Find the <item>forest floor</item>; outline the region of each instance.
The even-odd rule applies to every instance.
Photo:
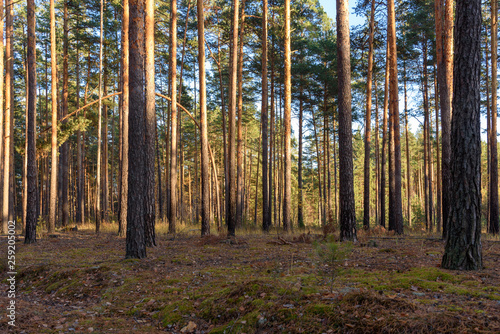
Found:
[[[16,328],[8,326],[6,317],[1,315],[0,332],[29,333],[307,333],[500,333],[500,245],[498,241],[483,240],[484,270],[476,272],[460,272],[441,269],[440,264],[444,246],[438,238],[408,236],[397,238],[381,233],[377,235],[361,235],[358,244],[334,246],[315,234],[277,235],[248,234],[231,240],[224,237],[213,236],[202,239],[196,235],[158,236],[158,247],[148,248],[147,259],[124,259],[125,239],[117,237],[115,233],[104,232],[97,236],[91,231],[71,231],[43,237],[34,245],[24,245],[22,236],[16,244]],[[6,274],[7,261],[1,263],[0,308],[3,315],[8,303]],[[334,252],[345,255],[331,258],[332,262],[323,256]],[[2,251],[6,244],[5,236],[0,242]]]

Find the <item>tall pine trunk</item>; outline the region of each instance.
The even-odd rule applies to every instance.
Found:
[[[288,231],[291,227],[291,148],[291,53],[290,46],[291,48],[290,27],[290,0],[285,0],[285,92],[284,115],[284,176],[284,191],[283,214],[283,227],[284,231]]]
[[[177,0],[171,0],[170,42],[170,83],[171,105],[171,133],[170,162],[170,179],[169,214],[169,233],[175,234],[176,230],[177,210],[177,125],[178,121],[177,102],[177,19]]]
[[[27,127],[27,150],[27,202],[26,227],[25,244],[36,242],[37,203],[37,174],[36,151],[36,95],[37,91],[36,84],[36,63],[35,10],[35,0],[28,0],[27,4],[28,44],[27,56],[28,62],[28,117],[26,121]]]
[[[142,258],[146,257],[146,250],[144,230],[145,218],[144,196],[146,164],[145,163],[145,120],[144,73],[144,19],[145,15],[144,6],[144,0],[130,0],[129,5],[130,16],[129,35],[129,65],[130,63],[129,92],[129,139],[128,160],[135,162],[129,165],[128,172],[128,198],[126,238],[126,258]]]
[[[340,178],[339,189],[340,215],[340,239],[344,241],[348,240],[357,241],[356,230],[355,205],[354,198],[354,188],[352,148],[352,126],[351,103],[350,43],[349,26],[348,1],[342,0],[337,0],[337,21],[338,33],[337,37],[339,96],[338,95],[339,115],[339,174]]]
[[[155,75],[154,52],[154,0],[145,0],[145,86],[145,159],[145,196],[144,200],[145,212],[145,245],[151,247],[156,246],[155,229],[156,212],[155,209],[155,149],[156,127],[155,92]]]
[[[263,203],[262,201],[263,209],[263,222],[262,227],[264,231],[268,232],[271,226],[270,193],[270,174],[268,171],[269,162],[268,161],[268,89],[267,48],[268,30],[267,26],[268,10],[268,0],[263,0],[262,5],[262,41],[261,39],[262,47],[262,68],[261,72],[262,92],[261,110],[262,138],[262,191]],[[300,182],[300,161],[299,163],[299,184]]]

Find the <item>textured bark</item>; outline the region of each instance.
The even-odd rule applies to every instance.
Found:
[[[375,144],[376,170],[375,168],[376,175],[375,192],[376,196],[375,201],[376,203],[375,208],[375,224],[378,225],[380,221],[380,214],[379,205],[380,199],[379,195],[380,183],[380,162],[379,129],[379,116],[378,99],[377,80],[374,81],[375,99],[375,114],[376,112],[375,121]]]
[[[480,64],[481,0],[457,0],[455,28],[456,26],[453,90],[453,116],[451,126],[452,157],[451,164],[451,205],[447,224],[449,228],[445,251],[442,261],[442,267],[448,269],[471,270],[482,270],[481,221],[481,155],[480,122]]]
[[[283,227],[284,231],[288,231],[291,227],[291,54],[290,47],[291,43],[290,34],[290,0],[285,0],[285,92],[284,115],[284,191],[283,214]]]
[[[169,233],[176,234],[177,207],[177,125],[178,121],[177,102],[177,31],[177,0],[171,0],[170,42],[170,83],[171,105],[171,127],[170,170],[169,223]]]
[[[394,1],[388,0],[388,34],[389,56],[389,69],[390,73],[389,86],[389,99],[390,113],[392,118],[391,123],[391,127],[393,130],[394,153],[393,157],[393,171],[390,175],[394,178],[393,182],[390,182],[393,194],[389,196],[389,230],[394,229],[398,235],[403,233],[402,205],[401,186],[402,188],[401,175],[401,154],[400,143],[399,106],[397,66],[397,57],[395,23],[395,16]]]
[[[451,199],[451,171],[450,167],[451,155],[451,147],[450,134],[452,110],[453,82],[453,16],[454,0],[445,0],[444,11],[444,16],[442,20],[442,34],[443,46],[441,67],[439,64],[439,55],[438,58],[438,84],[440,92],[441,121],[442,131],[442,199],[443,221],[443,238],[447,239],[447,229],[448,215],[450,211]]]
[[[365,131],[365,140],[364,175],[364,206],[363,227],[368,230],[370,222],[370,152],[371,130],[372,83],[373,61],[373,50],[374,28],[374,24],[375,0],[372,0],[371,5],[370,27],[369,38],[368,68],[367,73],[367,83],[366,106]]]
[[[122,79],[121,110],[121,142],[120,146],[122,156],[120,170],[121,175],[120,196],[120,211],[118,235],[123,237],[125,234],[125,227],[127,223],[127,209],[128,187],[128,134],[129,102],[129,0],[123,0],[122,29],[122,60]]]
[[[337,30],[338,70],[339,94],[338,99],[339,113],[339,179],[340,229],[340,241],[357,241],[355,211],[353,169],[352,144],[352,126],[351,103],[350,45],[349,26],[348,1],[342,0],[337,0]]]
[[[142,258],[146,257],[146,250],[144,230],[145,216],[144,200],[145,175],[145,121],[144,108],[145,104],[144,89],[144,21],[145,14],[144,7],[144,0],[131,0],[129,3],[130,19],[129,28],[129,60],[130,64],[129,101],[129,161],[135,162],[130,164],[128,170],[128,197],[126,243],[126,258]]]
[[[151,247],[156,246],[155,229],[156,212],[155,209],[155,149],[156,127],[155,94],[155,75],[154,52],[154,0],[145,0],[145,10],[146,14],[145,19],[145,92],[145,149],[145,167],[146,171],[145,178],[145,196],[144,200],[145,212],[145,240],[146,246]]]
[[[204,11],[203,0],[197,0],[198,34],[198,55],[199,73],[200,95],[200,115],[201,137],[201,186],[202,190],[201,203],[201,218],[202,222],[201,227],[201,235],[203,236],[210,235],[210,225],[212,221],[212,216],[210,208],[210,174],[209,161],[208,138],[207,113],[206,102],[206,85],[205,62],[204,29]]]
[[[490,222],[488,232],[492,234],[499,234],[499,209],[498,186],[498,162],[497,139],[497,48],[498,42],[497,38],[498,22],[498,18],[497,1],[491,1],[491,93],[491,117],[490,170],[490,176],[489,181],[490,185],[489,206],[489,220]]]
[[[5,123],[4,114],[4,106],[3,102],[4,92],[4,57],[0,57],[0,157],[2,157],[0,164],[0,207],[2,216],[0,217],[4,222],[4,213],[3,209],[4,201],[3,193],[4,189],[4,176],[5,160],[4,151],[5,153],[4,144],[4,121]],[[3,19],[0,19],[0,36],[3,36],[4,32],[4,23]],[[4,54],[4,42],[3,38],[0,38],[0,54]],[[4,1],[0,0],[0,13],[4,13]],[[5,231],[6,229],[4,224],[2,224],[2,230]]]
[[[52,233],[55,231],[57,203],[57,170],[58,172],[57,163],[57,117],[58,119],[57,110],[58,110],[57,103],[57,59],[56,42],[55,19],[55,9],[54,0],[50,0],[50,17],[51,53],[51,100],[52,105],[51,132],[51,160],[50,193],[49,218],[48,225],[48,232]]]
[[[270,183],[270,174],[268,171],[269,162],[268,161],[268,72],[267,65],[268,61],[267,50],[268,28],[267,29],[268,19],[268,0],[263,0],[262,5],[262,55],[262,69],[261,73],[262,87],[261,115],[262,131],[262,176],[263,216],[263,222],[262,227],[264,231],[268,232],[271,226],[271,214],[269,197]],[[300,185],[300,161],[299,163],[299,189]],[[299,162],[300,160],[300,152],[299,154]]]
[[[36,53],[35,22],[35,0],[27,0],[28,48],[27,52],[28,68],[28,100],[27,137],[27,200],[26,225],[25,243],[28,244],[36,242],[37,205],[37,174],[36,151],[36,92]]]
[[[239,0],[233,0],[233,11],[231,39],[231,45],[229,70],[230,76],[229,88],[230,92],[229,105],[229,111],[228,118],[229,122],[228,147],[228,160],[229,194],[226,194],[229,198],[226,210],[226,220],[228,228],[228,236],[235,236],[236,219],[237,189],[236,179],[237,175],[236,166],[236,147],[235,143],[236,135],[236,112],[237,104],[236,100],[237,94],[237,67],[238,25]]]

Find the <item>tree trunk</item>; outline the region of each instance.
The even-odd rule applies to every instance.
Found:
[[[442,61],[440,67],[439,56],[438,52],[438,84],[440,92],[441,119],[442,133],[442,195],[443,229],[443,238],[447,239],[447,229],[448,215],[450,211],[452,193],[451,192],[451,149],[450,132],[452,111],[453,81],[453,16],[454,0],[446,0],[444,17],[441,19],[442,25]]]
[[[480,44],[481,22],[481,1],[477,0],[457,0],[455,28],[456,27],[454,71],[453,94],[453,115],[451,127],[452,158],[451,163],[451,206],[447,223],[449,228],[445,251],[442,261],[442,267],[447,269],[470,270],[482,270],[481,221],[481,149],[480,126]]]
[[[97,152],[97,156],[96,195],[96,233],[100,233],[100,226],[102,218],[101,205],[101,158],[102,124],[102,102],[101,98],[103,95],[102,82],[103,62],[102,64],[103,56],[103,41],[104,33],[103,29],[104,11],[104,5],[103,0],[101,0],[100,21],[100,37],[99,60],[99,92],[98,115],[98,123]]]
[[[387,45],[386,56],[386,68],[385,73],[384,96],[383,118],[382,129],[382,147],[381,168],[380,191],[380,225],[386,228],[386,174],[387,146],[388,114],[387,116],[388,110],[389,72],[389,48]]]
[[[303,81],[304,79],[302,74],[300,77],[299,90],[300,90],[299,103],[299,132],[298,163],[298,228],[305,228],[305,225],[303,213],[303,178],[302,174],[303,154],[303,98]]]
[[[389,88],[390,113],[392,118],[391,125],[394,134],[393,139],[394,145],[393,168],[393,182],[390,183],[393,190],[393,196],[390,196],[389,211],[389,230],[394,229],[398,235],[403,233],[401,185],[401,160],[400,137],[399,112],[398,107],[399,100],[398,91],[397,62],[396,38],[395,27],[395,16],[394,1],[388,0],[388,33],[389,55],[389,64],[390,78],[389,82],[390,90]]]
[[[240,37],[239,38],[238,67],[238,75],[237,79],[238,87],[238,102],[237,111],[238,115],[237,128],[237,203],[236,207],[237,211],[236,216],[236,226],[241,226],[242,222],[242,207],[243,203],[242,198],[243,188],[242,179],[243,169],[242,171],[243,163],[243,140],[242,129],[243,107],[243,42],[245,23],[245,0],[242,1],[241,20],[241,28],[239,32]]]
[[[407,90],[406,61],[404,61],[404,97],[405,119],[405,128],[406,150],[406,161],[407,167],[406,165],[407,183],[406,187],[407,195],[407,214],[408,224],[411,228],[412,224],[411,207],[411,185],[410,162],[409,136],[408,114],[407,97]]]
[[[339,115],[339,174],[340,178],[339,189],[340,213],[340,240],[344,241],[348,240],[353,241],[357,241],[354,195],[353,165],[352,150],[352,126],[351,103],[350,45],[349,26],[348,1],[342,0],[337,0],[337,29],[338,71],[339,93],[338,97]]]
[[[4,141],[3,192],[3,215],[2,219],[3,233],[6,234],[8,230],[8,222],[13,215],[12,209],[13,205],[13,196],[11,180],[11,174],[13,155],[12,143],[13,125],[12,97],[13,67],[13,61],[12,57],[13,53],[12,38],[13,9],[12,11],[13,4],[12,0],[8,0],[6,3],[6,34],[5,71],[5,115],[4,122],[5,126],[4,137]]]
[[[130,89],[129,94],[130,99],[129,106],[129,161],[135,162],[129,165],[128,172],[128,198],[126,240],[126,258],[142,258],[146,257],[146,250],[144,230],[145,218],[144,194],[146,165],[145,164],[145,121],[144,108],[145,104],[144,89],[144,21],[145,14],[144,7],[144,0],[131,0],[129,3],[130,19],[129,34],[129,44],[130,80],[129,85]]]
[[[27,140],[28,144],[27,159],[27,201],[26,228],[25,243],[28,244],[36,242],[37,205],[37,174],[36,151],[36,96],[37,92],[36,83],[36,64],[35,11],[35,0],[27,0],[27,7],[28,41],[28,48],[27,52],[28,64],[28,117],[26,121],[27,127]]]
[[[370,222],[370,156],[371,126],[372,84],[373,62],[373,51],[374,29],[375,0],[372,0],[371,5],[370,27],[369,38],[368,68],[367,79],[366,109],[365,130],[365,146],[364,169],[364,206],[363,227],[368,230]]]
[[[55,19],[55,9],[54,0],[50,0],[50,18],[51,52],[51,98],[52,102],[51,135],[51,160],[50,193],[49,218],[48,227],[48,233],[54,233],[56,224],[57,196],[57,119],[58,118],[57,111],[58,110],[57,103],[57,59],[56,42]]]
[[[61,175],[61,198],[60,198],[62,210],[61,225],[66,227],[69,223],[69,198],[68,194],[69,180],[69,143],[67,140],[60,146],[60,159],[59,159]],[[61,118],[65,117],[68,113],[68,102],[69,94],[68,87],[69,83],[68,68],[68,54],[69,40],[68,36],[69,32],[68,21],[69,21],[68,14],[68,1],[64,2],[63,43],[63,82],[62,101]]]
[[[491,122],[490,165],[490,176],[489,217],[490,222],[488,232],[495,235],[499,233],[499,208],[498,185],[498,162],[497,139],[497,42],[498,16],[497,1],[491,1],[491,73]]]
[[[291,43],[290,32],[290,0],[285,0],[285,94],[284,117],[284,142],[284,187],[283,228],[286,233],[291,227],[291,158],[291,54],[290,47]]]
[[[210,225],[212,221],[212,216],[210,208],[210,173],[209,162],[208,139],[207,113],[206,104],[206,86],[205,63],[204,28],[204,9],[203,0],[197,0],[198,35],[198,55],[199,73],[200,95],[200,101],[201,151],[201,186],[202,190],[201,207],[201,218],[202,222],[201,227],[201,235],[203,236],[210,235]]]
[[[127,222],[127,216],[128,180],[128,151],[129,145],[128,141],[129,135],[129,80],[129,0],[123,0],[122,29],[122,60],[121,58],[122,66],[122,79],[121,110],[121,127],[122,127],[120,139],[121,139],[121,157],[122,157],[120,169],[121,180],[120,197],[120,211],[118,235],[123,237],[125,234],[125,229]]]
[[[236,218],[237,185],[236,182],[236,147],[235,143],[236,135],[236,110],[237,106],[236,102],[237,92],[237,66],[238,26],[239,0],[233,0],[233,8],[232,29],[230,59],[230,67],[229,71],[230,75],[229,86],[230,93],[229,114],[229,137],[228,164],[229,168],[228,172],[229,180],[229,194],[225,195],[229,197],[228,206],[226,210],[226,217],[228,229],[228,236],[235,236]]]
[[[151,247],[156,246],[155,229],[156,212],[155,209],[155,149],[156,127],[155,92],[155,75],[154,52],[154,0],[145,0],[145,89],[145,173],[145,184],[144,195],[145,219],[144,223],[145,231],[145,240],[146,246]]]
[[[170,186],[169,221],[169,233],[176,234],[177,206],[177,125],[178,121],[177,102],[177,20],[177,0],[171,0],[170,42],[170,83],[171,105],[171,129],[170,170]]]
[[[263,0],[262,5],[262,56],[262,70],[261,74],[262,86],[261,116],[262,130],[262,176],[263,218],[263,222],[262,227],[265,232],[269,232],[271,225],[270,194],[270,172],[268,172],[268,168],[269,164],[268,159],[268,89],[267,48],[268,30],[267,26],[268,22],[268,0]],[[301,177],[300,160],[300,152],[299,154],[299,190],[300,188]],[[299,136],[299,143],[301,143],[300,134]],[[299,214],[299,221],[300,219],[300,212]]]

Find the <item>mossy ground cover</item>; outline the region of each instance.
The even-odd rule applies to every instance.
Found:
[[[249,234],[228,242],[226,238],[214,236],[202,239],[196,235],[180,234],[175,237],[160,234],[158,247],[148,249],[148,258],[141,260],[124,259],[125,240],[108,231],[97,236],[92,231],[62,232],[54,238],[43,238],[33,245],[24,245],[21,238],[17,245],[17,326],[13,332],[24,333],[164,333],[275,333],[452,333],[465,332],[494,333],[500,331],[500,243],[493,241],[483,240],[484,270],[477,272],[458,272],[439,268],[443,247],[442,241],[430,238],[386,238],[382,236],[364,236],[341,261],[336,262],[333,285],[331,280],[332,265],[321,261],[313,245],[306,242],[293,242],[294,236]],[[7,307],[7,286],[4,278],[0,294],[0,309]],[[0,333],[10,329],[4,317],[0,323]],[[315,237],[295,238],[307,242]]]

